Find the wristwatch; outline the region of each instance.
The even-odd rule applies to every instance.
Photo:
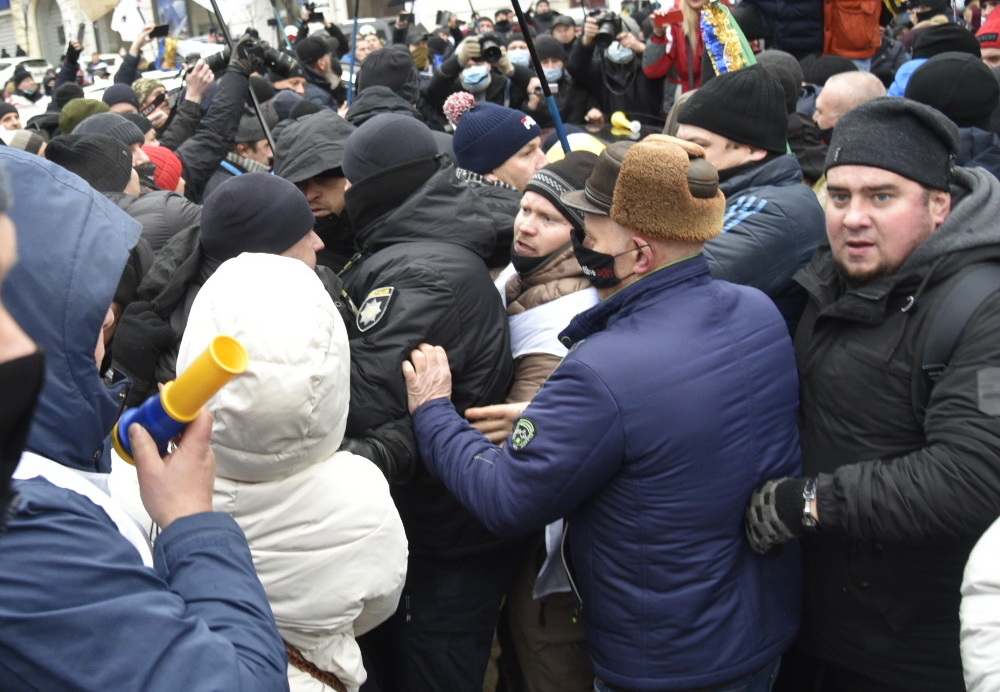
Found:
[[[802,523],[807,532],[813,532],[817,530],[819,525],[817,520],[812,513],[812,506],[817,497],[816,478],[808,478],[803,489],[803,500]]]

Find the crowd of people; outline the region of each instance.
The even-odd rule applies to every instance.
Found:
[[[85,98],[79,84],[81,45],[71,41],[47,111],[22,124],[16,98],[31,99],[39,87],[17,75],[0,115],[0,688],[7,690],[329,690],[356,692],[947,692],[996,690],[1000,682],[1000,351],[1000,209],[1000,82],[992,67],[1000,53],[1000,0],[959,16],[938,0],[915,0],[908,21],[876,9],[855,25],[820,3],[744,0],[732,12],[749,39],[765,41],[752,64],[717,75],[697,23],[704,0],[643,12],[593,12],[579,22],[539,0],[522,28],[509,10],[416,33],[402,14],[388,37],[368,29],[353,38],[305,13],[292,51],[277,55],[247,32],[225,57],[191,62],[179,94],[140,70],[152,24],[139,33],[101,99]],[[115,426],[125,409],[146,404],[174,411],[162,392],[222,334],[242,343],[248,363],[167,446],[155,428]],[[564,151],[540,83],[546,81],[570,134]],[[642,126],[621,132],[610,121],[619,110]],[[353,50],[358,69],[351,84],[340,63]]]

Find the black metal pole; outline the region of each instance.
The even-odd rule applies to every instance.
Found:
[[[534,70],[539,79],[541,88],[551,114],[553,122],[565,155],[569,155],[570,149],[565,128],[554,97],[552,94],[537,54],[534,42],[530,34],[527,22],[518,0],[512,0],[513,7],[520,25],[523,37],[527,45]]]

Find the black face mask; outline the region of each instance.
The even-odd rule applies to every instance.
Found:
[[[155,169],[155,164],[151,163],[145,163],[134,167],[140,179],[144,179],[148,182],[155,185],[154,179]]]
[[[574,255],[591,284],[595,289],[609,289],[617,286],[626,279],[634,275],[635,271],[621,278],[616,276],[614,266],[614,260],[618,257],[634,251],[634,249],[613,255],[603,253],[587,248],[583,244],[585,235],[582,230],[574,229],[572,233],[572,239]]]
[[[498,21],[495,25],[495,31],[502,32],[507,32],[511,31],[512,24],[509,20]]]
[[[0,404],[0,534],[4,533],[8,521],[16,510],[17,504],[11,489],[11,477],[18,463],[29,432],[35,405],[41,389],[44,377],[44,358],[40,350],[30,355],[0,364],[0,391],[5,392]]]
[[[518,274],[522,276],[526,276],[530,274],[536,269],[546,262],[552,255],[548,255],[539,257],[528,257],[517,254],[512,246],[511,253],[511,261]]]

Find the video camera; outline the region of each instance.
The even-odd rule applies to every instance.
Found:
[[[246,34],[252,39],[236,46],[241,52],[241,57],[248,59],[252,63],[257,63],[283,77],[290,75],[297,65],[294,58],[270,46],[267,42],[260,39],[255,29],[247,29]],[[213,72],[218,73],[225,69],[231,59],[231,49],[227,46],[224,50],[204,58],[205,62]]]
[[[594,39],[594,43],[598,49],[607,49],[610,45],[623,30],[623,24],[621,18],[613,12],[598,10],[594,10],[587,14],[595,19],[598,25],[598,32]]]
[[[482,59],[491,64],[495,64],[502,58],[501,45],[492,35],[487,35],[477,38],[480,46]]]

